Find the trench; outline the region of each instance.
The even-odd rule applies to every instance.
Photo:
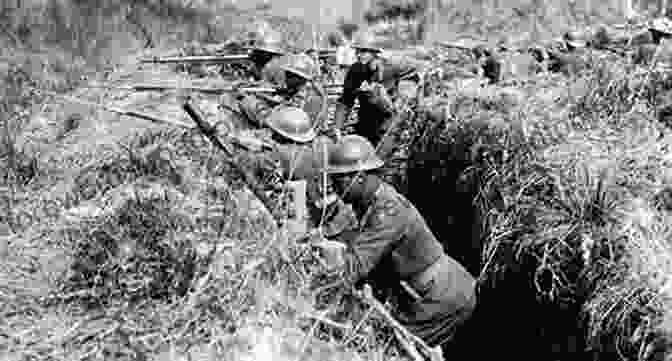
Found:
[[[485,277],[479,281],[477,308],[470,320],[459,329],[455,337],[455,352],[459,352],[460,356],[446,355],[446,358],[467,357],[473,360],[485,360],[492,357],[505,360],[528,356],[541,360],[594,360],[593,351],[587,351],[587,328],[581,317],[584,300],[576,298],[570,302],[551,301],[539,297],[532,278],[539,265],[539,260],[533,256],[517,255],[509,250],[497,253],[496,263],[508,265],[507,271],[495,280]],[[384,177],[412,202],[424,217],[431,230],[443,244],[447,254],[462,263],[477,280],[486,261],[484,255],[488,234],[488,224],[482,210],[474,201],[477,194],[483,190],[478,181],[468,182],[466,188],[460,181],[473,164],[470,160],[454,156],[455,147],[442,145],[432,139],[433,148],[416,149],[410,142],[403,166],[395,165]],[[419,124],[423,119],[414,119],[414,124]]]
[[[496,282],[479,282],[477,309],[470,320],[459,330],[455,340],[456,350],[474,360],[484,360],[491,357],[499,359],[512,359],[523,356],[528,356],[543,360],[590,360],[591,355],[585,351],[587,333],[583,329],[580,319],[582,302],[576,302],[568,307],[539,299],[530,276],[539,264],[536,258],[526,256],[516,261],[515,254],[499,254],[506,259],[497,260],[513,266],[504,277]],[[429,158],[410,160],[405,176],[405,184],[399,188],[423,215],[430,228],[443,244],[448,254],[464,265],[471,274],[478,278],[484,265],[483,256],[485,242],[484,217],[473,202],[478,186],[465,190],[455,186],[460,174],[471,165],[467,162],[440,162],[441,154],[437,153],[433,159]]]

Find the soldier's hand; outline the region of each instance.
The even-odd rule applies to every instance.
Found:
[[[373,84],[367,81],[363,81],[359,88],[358,89],[359,91],[363,91],[363,92],[371,90],[371,88]]]
[[[340,129],[333,129],[332,132],[333,137],[336,142],[340,141],[342,134]]]
[[[231,137],[234,141],[248,150],[253,152],[257,152],[261,151],[264,147],[264,142],[260,139],[254,137],[248,134],[240,134]]]

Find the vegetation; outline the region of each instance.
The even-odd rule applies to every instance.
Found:
[[[540,97],[529,95],[520,103],[505,102],[502,94],[456,93],[449,102],[436,105],[446,109],[446,113],[426,113],[414,122],[419,128],[409,147],[412,151],[408,174],[408,194],[422,210],[434,230],[470,269],[480,275],[480,308],[471,326],[472,337],[484,337],[490,340],[494,354],[485,349],[480,357],[519,357],[521,352],[544,359],[572,358],[584,350],[586,359],[617,359],[656,360],[669,354],[670,336],[668,317],[670,294],[656,285],[658,274],[667,273],[670,250],[664,238],[667,216],[655,207],[656,184],[664,184],[667,178],[659,173],[650,173],[662,159],[659,150],[670,135],[657,124],[651,89],[663,91],[669,87],[666,77],[658,73],[621,72],[609,61],[594,61],[593,68],[577,78],[563,80],[571,84],[585,84],[584,93],[556,96],[550,104]],[[530,89],[535,92],[563,85],[546,83],[540,78]],[[503,208],[492,188],[501,190],[505,203]],[[549,109],[561,115],[559,119],[547,119]],[[441,207],[437,207],[437,194],[442,194]],[[516,334],[506,332],[516,324]],[[455,239],[457,233],[471,238]],[[656,251],[658,260],[649,259]],[[633,155],[633,148],[643,153]],[[651,263],[642,269],[643,262]]]
[[[230,360],[385,360],[406,357],[388,326],[332,275],[324,274],[318,259],[271,218],[270,214],[236,177],[223,157],[195,130],[124,118],[52,97],[52,92],[153,112],[167,118],[189,122],[179,107],[183,98],[179,92],[133,94],[82,87],[92,80],[126,80],[150,77],[184,79],[194,75],[171,67],[137,68],[137,56],[180,47],[180,52],[205,53],[208,46],[228,39],[248,41],[262,20],[280,28],[288,44],[298,47],[312,35],[303,23],[253,11],[244,12],[209,1],[23,1],[1,4],[2,80],[0,99],[2,124],[0,205],[6,210],[0,217],[0,356],[9,359],[171,359],[206,358]],[[669,224],[669,131],[657,121],[658,95],[672,89],[666,72],[644,68],[617,57],[589,58],[590,67],[572,76],[540,75],[514,87],[454,85],[466,64],[440,48],[404,53],[445,71],[428,88],[425,108],[418,108],[411,98],[401,101],[404,119],[395,135],[400,146],[387,176],[418,206],[449,252],[479,276],[479,307],[463,339],[489,347],[471,348],[474,359],[529,357],[551,360],[663,360],[670,357],[672,342]],[[502,8],[492,13],[486,28],[473,28],[477,6],[463,11],[458,6],[445,15],[473,25],[471,31],[528,29],[523,16],[496,19]],[[219,106],[228,98],[193,94],[195,101],[224,134],[241,121]],[[344,22],[342,32],[358,30]]]
[[[372,23],[382,20],[389,20],[398,18],[402,18],[408,20],[414,18],[423,16],[428,2],[423,0],[418,1],[402,0],[379,0],[373,3],[373,7],[365,12],[364,17],[367,22]]]

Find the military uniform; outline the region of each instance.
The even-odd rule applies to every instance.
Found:
[[[387,62],[380,58],[375,58],[366,64],[359,62],[352,64],[345,76],[342,94],[338,101],[348,114],[357,99],[359,103],[359,109],[357,115],[358,121],[354,127],[356,133],[366,137],[375,147],[382,138],[395,113],[391,98],[397,95],[398,87],[401,75],[413,70],[412,68]],[[363,92],[359,90],[364,82],[383,85],[375,88],[371,91]],[[337,120],[337,127],[344,126]]]
[[[474,310],[476,301],[475,288],[475,279],[457,261],[445,254],[441,245],[426,224],[423,218],[411,203],[391,186],[382,182],[375,193],[370,205],[360,220],[360,232],[350,239],[344,239],[346,234],[334,239],[347,243],[348,247],[344,255],[344,278],[354,283],[366,280],[377,290],[383,290],[396,297],[397,319],[412,332],[432,346],[443,344],[451,339],[456,327],[466,321]],[[400,280],[405,282],[403,288]]]
[[[276,68],[276,64],[279,62],[286,61],[288,56],[282,47],[282,36],[277,32],[273,31],[265,35],[259,44],[253,48],[249,55],[249,58],[253,64],[252,73],[252,77],[257,80],[263,80],[270,75],[269,72]]]
[[[344,280],[353,285],[365,282],[371,285],[377,298],[389,296],[393,302],[397,320],[412,332],[433,347],[440,345],[444,350],[451,344],[457,328],[470,318],[476,306],[476,281],[461,264],[445,253],[442,245],[436,238],[417,209],[391,186],[369,172],[381,168],[384,164],[369,141],[358,135],[348,135],[339,139],[338,143],[331,147],[325,171],[331,178],[337,191],[344,193],[344,200],[351,203],[359,217],[359,228],[354,232],[344,232],[335,237],[314,243],[322,254],[328,267],[335,271],[340,271]]]
[[[285,87],[285,72],[283,67],[288,65],[291,61],[292,57],[292,54],[284,54],[286,55],[279,56],[272,59],[262,67],[260,79],[263,81],[268,82],[278,87]]]
[[[313,123],[314,128],[320,128],[326,114],[326,96],[324,90],[313,78],[317,71],[314,61],[304,54],[291,54],[277,59],[266,67],[266,80],[258,86],[279,89],[277,93],[273,95],[261,93],[238,95],[239,110],[255,125],[261,127],[267,126],[267,120],[271,113],[280,105],[299,108],[306,112]],[[288,84],[287,72],[298,75],[303,79],[302,83]]]
[[[273,156],[284,171],[285,179],[294,180],[305,180],[309,214],[310,226],[315,227],[322,223],[325,235],[335,235],[353,228],[356,224],[356,219],[352,210],[339,199],[334,203],[330,204],[322,221],[322,209],[317,207],[316,203],[322,198],[323,191],[321,173],[324,168],[324,150],[331,145],[331,140],[327,137],[318,137],[309,144],[283,144],[278,146]]]
[[[332,236],[354,228],[357,222],[352,209],[339,199],[329,205],[322,220],[323,211],[316,204],[322,197],[323,190],[321,186],[322,182],[321,172],[324,167],[324,149],[330,145],[331,141],[328,137],[321,136],[308,143],[291,143],[273,144],[273,150],[260,153],[245,154],[241,156],[246,159],[241,161],[250,166],[254,171],[254,176],[267,184],[273,185],[266,192],[276,192],[280,190],[277,186],[289,181],[306,181],[307,215],[308,219],[299,221],[308,221],[308,226],[312,228],[322,224],[324,234]],[[270,138],[270,134],[256,134],[261,138]],[[295,220],[295,214],[291,213],[285,216]],[[278,209],[283,208],[278,205],[272,207]]]

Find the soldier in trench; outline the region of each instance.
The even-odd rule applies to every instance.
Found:
[[[258,151],[245,155],[247,164],[253,169],[256,177],[263,180],[262,183],[271,185],[269,192],[281,192],[284,188],[289,191],[289,204],[284,207],[273,206],[271,211],[289,221],[294,226],[293,230],[298,236],[321,225],[320,231],[327,235],[334,235],[353,227],[356,221],[351,209],[343,204],[341,200],[326,188],[320,172],[324,167],[325,151],[332,143],[331,139],[325,136],[317,136],[312,123],[306,113],[295,107],[282,107],[272,112],[266,120],[270,134],[256,134],[260,138],[265,138],[272,149],[268,151]],[[284,209],[289,210],[288,215],[276,213]],[[303,199],[305,203],[296,203]],[[281,197],[271,197],[277,199]]]
[[[296,230],[301,233],[303,229],[323,224],[323,229],[326,234],[335,234],[344,230],[353,223],[354,217],[349,209],[338,198],[332,195],[324,197],[329,190],[323,188],[323,183],[319,172],[324,166],[324,152],[332,141],[326,136],[317,136],[316,127],[317,118],[303,109],[315,109],[322,100],[317,92],[311,94],[306,88],[306,82],[312,80],[312,63],[306,57],[296,55],[290,64],[282,66],[289,89],[283,92],[284,97],[266,99],[251,95],[242,96],[240,107],[253,124],[260,128],[247,143],[258,145],[249,147],[258,151],[249,155],[248,162],[255,171],[256,176],[280,187],[289,186],[293,199],[306,199],[308,215],[303,213],[304,204],[294,204],[289,215],[300,228]],[[259,139],[266,139],[273,151],[267,152],[260,152]]]
[[[321,85],[313,80],[318,71],[313,59],[304,54],[293,54],[273,72],[283,74],[273,76],[272,79],[263,81],[258,85],[262,87],[276,88],[277,92],[272,95],[260,93],[249,94],[238,94],[236,98],[241,112],[254,126],[264,127],[265,120],[277,106],[292,106],[304,110],[313,121],[315,126],[321,126],[319,124],[326,115],[326,95]]]
[[[338,99],[334,119],[334,132],[339,139],[347,119],[356,99],[359,103],[358,120],[354,127],[355,133],[365,137],[376,147],[391,148],[393,144],[378,145],[390,125],[394,123],[396,114],[392,98],[397,95],[401,76],[407,77],[415,71],[412,67],[392,63],[381,58],[382,49],[374,45],[372,38],[364,36],[351,46],[356,50],[357,61],[350,66],[345,76],[342,96]]]
[[[446,354],[453,351],[455,334],[473,314],[476,304],[476,281],[461,264],[447,254],[418,211],[406,198],[374,173],[382,167],[383,163],[368,140],[358,135],[343,136],[330,150],[326,171],[333,182],[334,188],[342,197],[345,202],[351,204],[359,221],[359,229],[327,239],[314,240],[314,244],[323,255],[329,269],[340,273],[346,282],[355,285],[365,282],[371,285],[377,297],[390,297],[395,307],[395,316],[399,322],[432,347],[440,345]]]
[[[252,63],[252,76],[254,80],[272,82],[278,84],[282,79],[283,73],[280,68],[287,63],[287,58],[289,55],[282,47],[280,35],[276,32],[270,32],[264,36],[262,40],[249,52],[249,58]]]

